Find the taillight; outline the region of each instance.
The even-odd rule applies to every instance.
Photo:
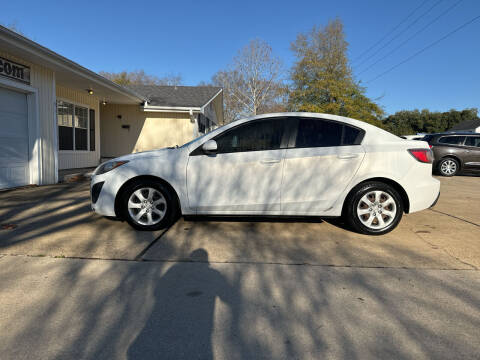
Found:
[[[429,149],[409,149],[408,152],[418,161],[424,163],[432,163],[433,161],[433,155],[431,150]]]
[[[429,144],[430,149],[434,148],[432,147],[434,146]]]

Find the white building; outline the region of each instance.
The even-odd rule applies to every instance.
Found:
[[[223,97],[221,89],[208,87],[184,89],[177,94],[189,93],[194,103],[190,104],[187,97],[181,104],[163,104],[161,98],[149,97],[134,90],[120,86],[60,55],[0,25],[0,189],[32,184],[50,184],[58,182],[58,169],[80,168],[97,166],[102,156],[108,157],[121,155],[125,153],[167,146],[173,142],[190,140],[204,129],[206,121],[213,126],[223,122]],[[163,134],[150,140],[152,130]],[[156,106],[148,105],[149,100]]]

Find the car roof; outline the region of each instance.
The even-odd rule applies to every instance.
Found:
[[[387,131],[363,121],[341,116],[321,113],[299,112],[280,112],[276,113],[262,114],[237,120],[216,129],[205,135],[200,142],[192,142],[197,146],[202,143],[207,141],[222,132],[239,125],[254,120],[272,118],[295,117],[301,117],[316,118],[328,120],[337,121],[357,127],[366,131],[362,144],[373,144],[385,142],[390,142],[403,141],[405,140]]]
[[[462,132],[458,131],[460,132],[446,132],[440,133],[428,134],[425,136],[446,136],[446,135],[450,136],[454,136],[459,135],[459,136],[472,135],[480,135],[480,133],[468,132]]]

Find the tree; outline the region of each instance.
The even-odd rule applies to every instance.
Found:
[[[351,117],[381,126],[380,118],[383,114],[383,110],[365,95],[365,88],[360,86],[353,78],[352,71],[349,65],[347,55],[348,44],[345,39],[342,22],[337,19],[329,22],[324,28],[315,27],[308,33],[302,33],[298,35],[296,41],[292,43],[291,48],[296,58],[296,61],[291,72],[291,88],[288,105],[290,111],[298,111],[319,112]]]
[[[102,76],[120,85],[133,85],[137,84],[154,85],[181,85],[182,81],[182,76],[179,74],[170,74],[163,77],[159,77],[152,75],[146,74],[144,70],[136,70],[131,72],[123,71],[118,73],[101,71],[98,73]]]
[[[399,111],[394,114],[387,117],[383,122],[384,128],[393,133],[399,135],[406,135],[420,133],[432,133],[443,132],[451,128],[458,123],[469,120],[473,120],[478,118],[476,108],[471,108],[460,111],[453,109],[447,112],[431,112],[426,109],[420,111],[417,109],[410,111],[405,110]]]
[[[224,89],[224,114],[226,123],[233,121],[244,116],[250,116],[268,112],[272,110],[281,108],[282,101],[285,95],[285,87],[281,79],[282,67],[280,59],[273,55],[271,47],[264,41],[259,39],[255,39],[239,51],[227,69],[218,71],[212,78],[213,85],[220,86]]]

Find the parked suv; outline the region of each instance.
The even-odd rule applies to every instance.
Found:
[[[472,133],[443,133],[427,135],[422,139],[428,142],[434,154],[433,170],[444,176],[453,176],[459,173],[480,172],[480,134]]]

